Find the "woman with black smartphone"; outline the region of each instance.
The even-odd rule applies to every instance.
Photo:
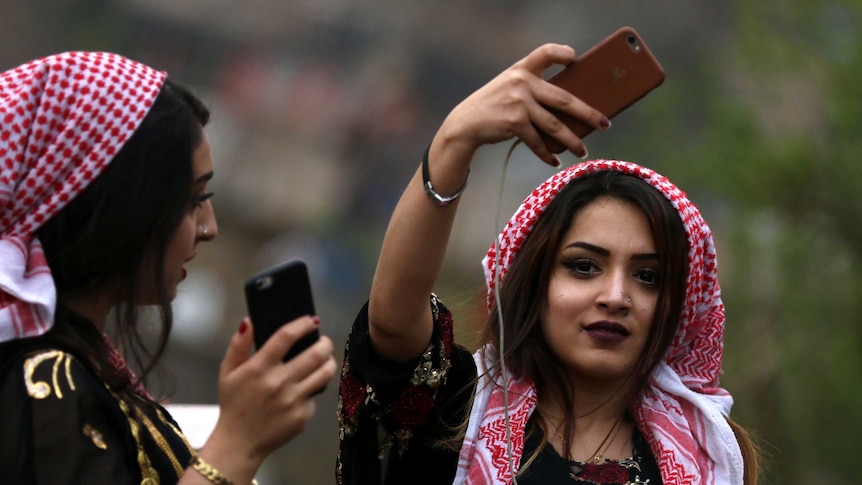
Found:
[[[266,456],[301,432],[315,411],[312,396],[335,372],[331,341],[325,337],[286,364],[281,359],[302,336],[317,330],[317,319],[305,316],[278,330],[259,351],[249,358],[253,329],[245,319],[231,339],[219,372],[219,419],[201,451],[192,450],[174,419],[144,387],[144,380],[166,347],[172,323],[171,303],[201,243],[209,242],[219,233],[207,186],[215,173],[205,127],[210,112],[194,95],[159,71],[112,53],[70,52],[39,59],[0,74],[0,340],[0,483],[53,484],[249,484]],[[161,329],[155,349],[142,346],[139,305],[158,307]],[[138,376],[129,369],[118,347],[138,365]]]
[[[478,484],[657,484],[755,484],[757,459],[747,434],[728,417],[733,399],[719,386],[725,313],[717,280],[716,255],[710,231],[695,205],[668,179],[645,167],[623,161],[594,160],[563,169],[529,194],[484,257],[488,316],[475,355],[453,341],[453,316],[432,292],[440,270],[456,211],[477,148],[517,138],[547,165],[561,166],[544,136],[584,159],[587,153],[583,141],[552,113],[560,112],[602,131],[611,127],[608,119],[574,95],[542,79],[542,72],[556,64],[568,65],[576,59],[572,48],[547,44],[535,50],[460,103],[445,119],[392,215],[373,280],[369,302],[357,318],[347,344],[341,378],[339,409],[341,445],[336,472],[339,484],[463,483]]]

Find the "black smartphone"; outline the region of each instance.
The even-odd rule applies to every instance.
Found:
[[[248,312],[254,327],[254,345],[259,350],[273,333],[283,325],[304,315],[316,315],[306,263],[299,259],[294,259],[265,270],[249,278],[245,284],[245,294]],[[316,342],[320,336],[319,331],[315,330],[302,338],[293,345],[283,360],[289,360]]]
[[[664,70],[635,29],[628,27],[622,27],[581,55],[547,81],[565,89],[604,114],[607,118],[612,118],[662,84],[665,78]],[[582,138],[594,131],[593,127],[556,110],[552,110],[575,134]]]

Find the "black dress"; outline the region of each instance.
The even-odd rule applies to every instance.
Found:
[[[658,466],[645,440],[637,430],[632,435],[633,451],[632,457],[622,460],[606,460],[600,463],[589,463],[567,460],[559,455],[553,447],[548,445],[542,449],[536,459],[518,478],[519,485],[596,485],[618,484],[629,485],[658,485],[662,483]],[[534,432],[527,436],[523,456],[528,456],[539,447],[542,440],[542,434],[539,426],[532,426]]]
[[[0,353],[0,483],[41,485],[48,484],[175,484],[183,473],[194,452],[167,411],[157,404],[142,399],[139,404],[130,406],[109,390],[90,367],[71,353],[54,348],[31,349],[10,355]]]
[[[347,342],[342,370],[337,411],[340,431],[340,447],[336,467],[337,483],[350,485],[451,484],[455,476],[461,443],[456,430],[467,418],[475,390],[477,371],[472,355],[468,350],[454,343],[452,315],[437,297],[432,294],[431,305],[435,326],[431,342],[425,352],[413,362],[403,364],[384,359],[374,353],[369,337],[367,305],[359,312]],[[579,467],[578,463],[564,461],[550,446],[546,446],[534,462],[518,479],[520,485],[565,483],[580,484],[641,484],[658,485],[662,483],[654,458],[642,437],[634,433],[635,453],[631,459],[602,465]],[[542,439],[539,427],[528,424],[529,431],[525,444],[524,457],[537,449]],[[620,466],[631,473],[623,481],[593,481],[601,477],[621,480]]]

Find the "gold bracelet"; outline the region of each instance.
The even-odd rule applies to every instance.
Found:
[[[195,454],[190,463],[190,466],[210,482],[216,485],[234,485],[234,483],[211,465]]]

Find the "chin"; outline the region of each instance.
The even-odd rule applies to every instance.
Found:
[[[172,302],[176,299],[178,292],[179,283],[170,286],[167,290],[167,292],[168,300]]]

